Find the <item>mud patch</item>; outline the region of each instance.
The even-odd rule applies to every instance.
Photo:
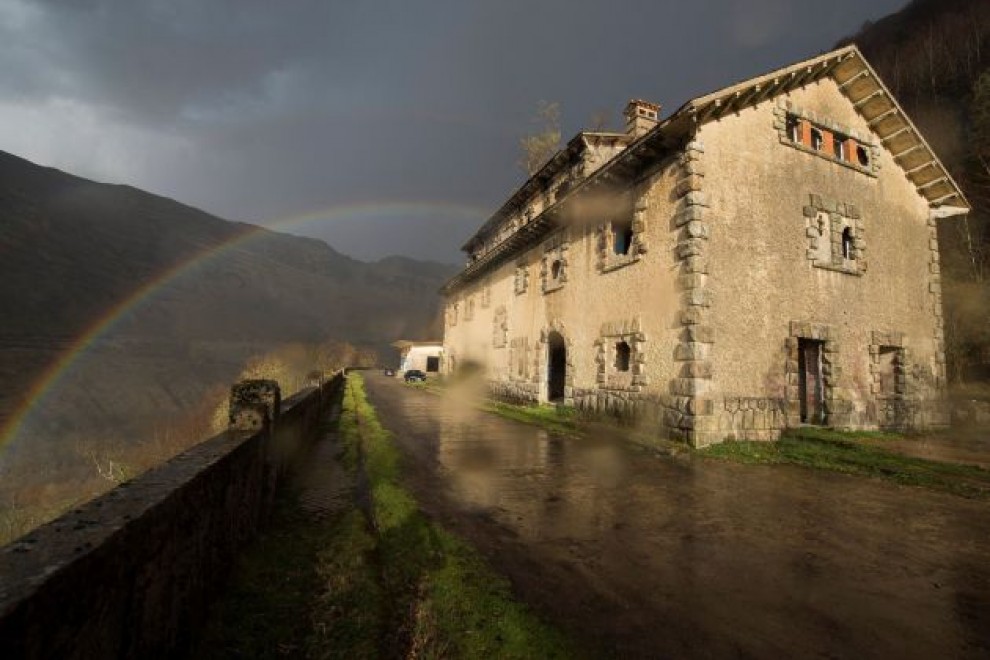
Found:
[[[600,654],[635,657],[812,656],[877,658],[982,657],[990,650],[990,613],[986,606],[990,585],[990,517],[985,503],[846,475],[785,466],[750,466],[654,455],[607,437],[563,437],[474,410],[446,409],[443,398],[414,391],[388,379],[369,377],[366,384],[383,425],[393,432],[405,455],[405,480],[426,512],[479,548],[511,581],[518,594]]]

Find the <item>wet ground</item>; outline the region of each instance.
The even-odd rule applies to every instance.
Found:
[[[301,465],[296,466],[291,475],[291,488],[298,493],[299,505],[302,510],[317,519],[337,513],[348,508],[353,502],[354,481],[349,473],[343,466],[341,459],[344,449],[339,441],[338,422],[341,410],[340,404],[335,402],[327,414],[323,430]]]
[[[406,454],[407,479],[426,512],[474,543],[511,580],[520,598],[585,642],[592,653],[628,657],[986,658],[990,653],[990,507],[987,503],[866,479],[787,466],[747,466],[689,456],[671,457],[638,448],[614,437],[560,438],[537,428],[476,411],[462,402],[407,387],[397,380],[369,374],[366,380],[370,399]]]
[[[939,433],[910,436],[897,440],[874,440],[867,443],[910,456],[932,460],[978,466],[990,470],[990,429],[970,426]]]

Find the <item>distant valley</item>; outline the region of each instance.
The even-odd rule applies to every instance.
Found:
[[[158,420],[177,420],[238,376],[247,359],[288,343],[339,341],[386,355],[394,339],[439,337],[437,290],[456,268],[394,256],[370,264],[349,258],[320,241],[265,230],[252,225],[224,220],[177,202],[126,186],[97,183],[0,153],[0,423],[6,427],[39,376],[95,326],[105,322],[48,391],[13,442],[0,453],[0,467],[5,477],[34,465],[57,471],[60,459],[72,461],[70,446],[97,437],[139,443],[152,433]]]

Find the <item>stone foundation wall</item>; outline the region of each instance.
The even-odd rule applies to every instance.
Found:
[[[187,654],[211,602],[218,593],[237,553],[268,518],[282,473],[303,453],[299,450],[318,436],[323,409],[340,393],[344,377],[339,374],[319,388],[310,388],[282,402],[277,423],[257,431],[228,431],[207,440],[158,467],[43,526],[0,549],[0,658],[50,658],[181,657]]]
[[[524,404],[525,403],[536,403],[539,399],[539,386],[534,383],[523,381],[489,381],[489,393],[493,398],[510,403]]]
[[[782,430],[787,426],[788,403],[786,399],[780,398],[752,397],[725,397],[721,402],[719,413],[719,433],[724,440],[753,441],[768,441],[778,439]]]
[[[876,400],[868,406],[868,415],[871,422],[867,427],[887,431],[909,432],[924,430],[934,430],[948,428],[950,421],[950,413],[947,401],[939,399],[909,399],[889,398]]]
[[[595,416],[606,416],[628,421],[646,422],[649,428],[656,428],[663,420],[663,407],[659,399],[654,395],[646,393],[622,390],[612,391],[605,389],[574,389],[574,407],[584,413]]]

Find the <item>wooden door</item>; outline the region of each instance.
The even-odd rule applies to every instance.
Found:
[[[801,423],[822,425],[824,421],[824,386],[822,376],[822,341],[799,339],[799,388],[801,403]]]

